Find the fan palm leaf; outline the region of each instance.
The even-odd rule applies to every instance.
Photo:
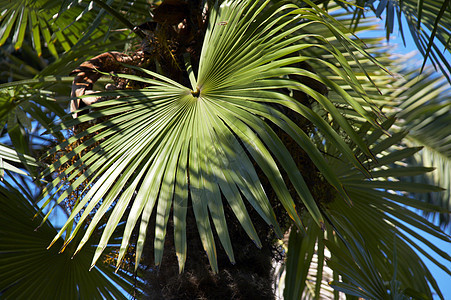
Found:
[[[438,227],[414,212],[415,209],[440,211],[440,208],[409,197],[408,193],[417,192],[440,191],[440,188],[426,184],[410,185],[386,176],[409,176],[431,171],[431,168],[419,167],[409,167],[387,168],[394,164],[405,160],[412,156],[420,148],[389,149],[398,145],[396,136],[380,139],[383,131],[377,130],[372,132],[377,141],[371,149],[377,158],[377,162],[373,161],[371,171],[374,179],[369,180],[346,168],[339,159],[329,159],[334,167],[354,204],[350,207],[338,199],[328,204],[323,209],[332,227],[324,233],[313,228],[309,229],[304,233],[292,231],[288,251],[295,252],[288,255],[286,278],[291,278],[285,285],[285,297],[298,298],[305,292],[308,284],[306,280],[313,255],[323,256],[324,251],[331,251],[327,264],[336,273],[334,281],[338,283],[338,276],[342,276],[344,283],[332,286],[339,291],[365,298],[380,299],[388,297],[389,293],[397,292],[406,296],[428,299],[432,298],[431,286],[442,299],[443,297],[434,279],[414,249],[426,257],[450,275],[450,270],[435,257],[440,257],[445,261],[451,259],[448,254],[423,237],[419,230],[445,242],[451,241]],[[394,255],[400,257],[410,257],[408,261],[395,259]],[[322,274],[324,266],[318,265],[317,274]],[[321,284],[321,275],[315,278],[316,285]],[[421,241],[427,248],[419,247],[415,240]],[[318,297],[320,289],[316,289],[314,294]]]
[[[421,199],[443,207],[447,212],[438,215],[429,213],[426,215],[436,215],[443,228],[449,226],[449,212],[451,208],[451,198],[450,193],[451,181],[450,177],[451,149],[451,130],[449,126],[451,119],[449,111],[450,105],[450,85],[442,76],[438,76],[430,70],[426,70],[421,76],[414,72],[407,72],[404,80],[399,80],[395,85],[399,92],[395,94],[387,103],[400,110],[398,114],[399,120],[409,131],[405,142],[412,146],[423,146],[424,148],[413,157],[412,163],[418,165],[433,166],[436,170],[423,176],[409,177],[402,180],[418,182],[427,182],[441,186],[446,190],[440,193],[431,193],[416,195]],[[409,99],[401,102],[397,99]]]
[[[74,299],[87,298],[126,299],[126,292],[131,292],[133,288],[133,278],[122,273],[120,277],[113,273],[114,267],[107,263],[101,263],[89,273],[81,271],[88,268],[94,249],[90,247],[72,259],[70,251],[59,255],[56,248],[52,250],[46,250],[47,240],[55,235],[56,231],[49,222],[42,223],[38,231],[34,230],[44,217],[41,213],[33,221],[32,219],[38,208],[30,203],[31,199],[25,198],[24,193],[4,181],[0,187],[0,205],[1,209],[0,228],[0,263],[0,292],[3,297],[14,299],[30,298],[39,299],[57,298]],[[64,240],[60,239],[57,243],[62,245]]]
[[[31,39],[31,43],[39,56],[43,53],[44,45],[52,55],[57,59],[62,52],[68,52],[97,38],[102,37],[105,41],[105,34],[112,29],[117,29],[118,22],[110,22],[105,10],[90,2],[78,1],[76,5],[67,1],[61,2],[49,0],[40,0],[36,1],[24,0],[19,1],[1,1],[0,4],[1,15],[0,20],[0,45],[3,45],[12,35],[12,43],[17,51],[27,39]],[[134,19],[141,21],[145,19],[146,10],[140,10],[140,14],[135,14]],[[131,24],[129,20],[121,14],[117,14],[118,20]],[[122,6],[116,7],[119,11],[123,7],[130,8],[130,3],[126,2]],[[108,4],[101,1],[96,1],[108,7]],[[138,10],[134,9],[129,12],[135,12]]]
[[[30,138],[35,138],[36,133],[46,128],[50,128],[48,125],[57,117],[65,114],[62,108],[56,102],[51,92],[36,88],[32,88],[28,85],[20,85],[2,84],[0,90],[0,122],[3,128],[6,126],[7,138],[3,143],[8,143],[14,147],[12,149],[5,144],[1,143],[0,157],[2,162],[1,171],[2,178],[4,169],[25,175],[29,174],[36,178],[38,164],[34,156],[36,151],[42,151],[42,147],[50,142],[45,138],[37,137],[42,141],[39,143],[33,143]],[[54,137],[59,137],[62,135],[58,134]],[[20,170],[24,168],[27,172]]]
[[[438,170],[444,187],[449,181],[447,130],[448,114],[443,82],[430,75],[415,80],[416,73],[409,74],[406,81],[387,76],[381,69],[381,64],[393,67],[393,61],[382,57],[387,48],[371,46],[379,40],[363,39],[368,50],[345,29],[353,23],[349,16],[333,7],[326,13],[310,2],[301,7],[276,1],[208,1],[208,26],[199,61],[196,53],[185,56],[186,81],[180,82],[142,68],[127,66],[133,72],[115,75],[115,80],[127,80],[145,88],[101,93],[96,96],[114,100],[103,100],[81,111],[78,118],[63,117],[60,125],[50,127],[63,113],[52,92],[74,78],[53,75],[67,74],[84,59],[108,50],[129,48],[127,30],[120,34],[112,30],[132,27],[146,19],[148,3],[144,1],[69,1],[48,10],[53,1],[3,2],[0,24],[0,38],[25,51],[29,42],[41,55],[43,40],[57,59],[34,78],[0,85],[0,115],[6,124],[15,150],[0,144],[1,170],[21,172],[24,165],[34,170],[36,160],[29,155],[27,148],[38,149],[28,136],[46,129],[63,143],[48,152],[45,162],[54,161],[42,175],[50,181],[43,193],[47,208],[69,202],[79,195],[63,228],[57,233],[48,223],[50,212],[45,216],[30,203],[32,196],[15,180],[23,196],[8,183],[0,185],[0,203],[15,216],[18,210],[28,212],[0,229],[8,241],[3,243],[1,292],[8,296],[63,297],[57,279],[53,285],[40,280],[38,263],[18,264],[17,257],[50,257],[58,263],[56,269],[66,271],[79,284],[74,297],[122,298],[123,294],[111,281],[129,291],[133,280],[123,271],[120,279],[111,274],[112,265],[101,263],[112,244],[120,249],[111,253],[118,267],[123,259],[130,260],[128,249],[136,245],[135,268],[138,268],[148,234],[153,237],[154,264],[161,265],[167,230],[173,226],[175,248],[181,272],[187,258],[187,215],[192,208],[201,240],[213,270],[217,271],[215,235],[232,263],[238,248],[228,230],[227,205],[258,248],[262,245],[249,210],[254,210],[280,235],[288,228],[277,224],[281,205],[293,222],[288,248],[286,294],[290,298],[340,297],[339,291],[365,298],[401,297],[431,298],[434,291],[443,298],[433,277],[416,253],[424,255],[449,275],[449,269],[439,259],[449,261],[449,255],[424,237],[424,232],[448,243],[450,238],[416,211],[449,214],[449,209],[419,201],[423,195],[437,195],[436,179],[416,185],[406,184],[404,178],[433,174],[426,165],[428,152],[418,146],[424,144],[431,147],[435,163],[445,165]],[[449,17],[438,1],[430,11],[439,12],[431,36],[421,30],[418,39],[428,57],[428,42],[438,36],[442,43],[449,31],[440,24]],[[24,226],[16,221],[34,214],[38,220],[18,232],[27,237],[41,220],[38,236],[22,240],[12,233]],[[417,25],[424,21],[429,29],[435,16],[421,8],[413,21]],[[395,119],[385,122],[379,106],[391,109],[404,108]],[[13,251],[7,247],[21,249],[30,240],[40,245],[33,252]],[[35,76],[39,70],[26,67],[15,79]],[[405,162],[420,154],[424,154],[418,166],[405,166]],[[309,170],[321,177],[321,185],[310,183]],[[10,62],[23,63],[8,52],[8,68],[18,71]],[[314,164],[299,162],[298,152],[303,151]],[[431,45],[433,61],[442,59]],[[55,234],[51,250],[42,250]],[[393,2],[381,1],[380,10],[387,4],[392,11]],[[409,123],[410,134],[397,129]],[[88,268],[92,257],[90,277],[80,271]],[[10,279],[11,266],[21,269]],[[356,29],[369,28],[367,18]],[[328,94],[321,90],[321,85],[329,87]],[[392,132],[390,137],[383,137],[384,130]],[[119,22],[111,22],[106,12]],[[396,257],[410,257],[409,262]],[[76,132],[71,138],[66,131]],[[334,290],[328,285],[332,278]],[[65,252],[57,255],[58,247]]]
[[[357,169],[334,165],[341,160],[335,147],[326,143],[321,135],[315,139],[316,145],[329,154],[327,158],[354,204],[350,207],[345,205],[340,198],[323,207],[323,214],[328,217],[333,226],[324,233],[313,227],[303,232],[292,230],[288,247],[285,280],[280,283],[285,286],[284,292],[285,298],[292,299],[323,297],[339,299],[339,291],[365,298],[378,298],[389,295],[405,296],[429,299],[432,295],[427,282],[441,295],[430,273],[413,249],[430,259],[449,274],[449,269],[441,262],[449,260],[449,256],[432,243],[422,237],[422,231],[449,242],[449,237],[432,224],[413,211],[448,214],[447,206],[432,205],[420,201],[424,195],[439,195],[447,192],[424,183],[438,185],[436,181],[422,181],[416,186],[402,182],[410,176],[429,176],[434,169],[429,163],[416,166],[405,166],[419,152],[418,143],[412,144],[413,148],[409,149],[401,145],[415,132],[399,132],[401,128],[411,123],[429,125],[437,120],[439,130],[428,136],[429,144],[443,150],[447,149],[446,140],[447,132],[439,121],[447,119],[447,110],[440,111],[441,105],[446,106],[447,85],[435,76],[420,76],[414,71],[404,80],[400,74],[389,78],[364,57],[360,62],[371,76],[379,90],[368,82],[361,83],[372,102],[385,108],[385,112],[393,113],[400,118],[388,120],[384,125],[392,131],[390,138],[381,138],[382,132],[370,130],[371,126],[332,90],[328,97],[339,106],[339,110],[358,128],[377,160],[363,162],[377,182],[370,182],[362,177]],[[403,61],[383,57],[389,48],[380,45],[382,40],[365,38],[364,43],[369,46],[368,51],[395,72],[405,74],[405,70],[400,70],[397,64]],[[344,81],[319,65],[315,65],[318,73],[334,81],[367,108],[368,104],[357,97],[354,90]],[[350,19],[350,15],[331,6],[328,11],[332,16],[340,18],[345,25]],[[411,271],[419,274],[427,281],[411,284]],[[415,264],[409,260],[409,266],[401,261],[401,269],[395,257],[415,257]],[[335,292],[325,289],[333,277]],[[432,110],[439,112],[439,118],[427,118]],[[395,269],[387,269],[387,258],[393,266],[396,260],[398,265]],[[417,247],[417,239],[426,242],[427,248]],[[365,160],[364,155],[358,149],[354,149],[357,157]],[[397,109],[402,104],[406,109],[411,105],[411,112]],[[356,77],[364,81],[365,74],[356,72]],[[320,257],[326,258],[327,265],[319,263]],[[315,26],[310,26],[309,32],[319,32]],[[360,23],[356,30],[365,29],[365,23]],[[370,275],[377,269],[383,276]],[[425,98],[424,104],[418,104],[415,100],[421,101]],[[305,225],[310,223],[303,218]],[[388,178],[382,183],[381,178]],[[359,185],[356,180],[363,180]],[[330,234],[334,229],[337,234]],[[424,88],[426,92],[420,95]]]
[[[327,40],[315,36],[316,43],[306,42],[313,36],[291,34],[314,22],[329,29],[341,44],[348,43],[365,56],[364,51],[331,23],[333,19],[313,9],[301,9],[291,4],[269,5],[269,1],[226,1],[212,9],[196,76],[187,57],[186,62],[192,86],[188,88],[166,77],[147,70],[135,68],[151,77],[147,78],[134,75],[116,75],[150,85],[146,89],[105,92],[97,95],[121,97],[115,100],[101,101],[90,106],[94,111],[74,119],[69,116],[52,130],[58,131],[98,120],[97,124],[77,134],[48,153],[53,154],[85,136],[92,135],[47,169],[45,175],[55,171],[62,165],[76,156],[80,159],[53,180],[46,188],[43,197],[51,197],[62,178],[67,177],[72,181],[71,187],[59,194],[57,204],[86,181],[85,192],[55,240],[71,227],[74,217],[83,210],[80,220],[66,240],[66,244],[72,240],[90,213],[96,208],[95,213],[77,250],[81,249],[104,214],[114,207],[99,244],[93,263],[98,259],[115,227],[120,221],[127,206],[131,207],[119,256],[119,261],[125,252],[131,232],[140,219],[136,258],[139,263],[150,218],[153,211],[157,213],[155,231],[155,264],[160,264],[168,218],[172,209],[175,226],[176,251],[179,259],[180,269],[183,269],[186,247],[184,223],[187,206],[192,205],[201,239],[213,270],[217,271],[216,254],[211,217],[220,242],[233,263],[234,258],[223,210],[222,196],[228,202],[248,235],[259,246],[260,242],[245,208],[242,195],[278,235],[282,234],[266,192],[260,180],[260,172],[270,179],[271,188],[297,226],[303,228],[295,203],[281,174],[281,169],[285,172],[302,202],[318,225],[323,226],[324,221],[319,209],[299,171],[292,168],[294,162],[286,148],[271,128],[272,124],[286,131],[312,158],[327,180],[347,199],[345,191],[323,157],[300,127],[280,112],[280,106],[303,116],[320,129],[358,169],[365,170],[340,135],[313,110],[280,91],[287,88],[303,91],[321,104],[365,154],[372,155],[361,138],[326,97],[305,85],[286,77],[291,74],[306,76],[321,81],[322,79],[293,65],[310,58],[302,56],[286,57],[307,48],[319,47],[327,51],[344,69],[339,69],[327,61],[318,60],[338,75],[343,76],[360,95],[364,93],[340,50],[334,47],[330,50],[324,45],[330,45]],[[363,118],[377,126],[375,114],[360,109]],[[342,93],[352,107],[361,108],[353,99]],[[349,59],[356,58],[352,52]],[[86,151],[87,147],[98,144]]]
[[[379,89],[378,91],[373,84],[363,82],[362,85],[374,104],[385,108],[385,114],[397,114],[396,126],[409,131],[402,142],[399,134],[400,143],[407,143],[412,146],[421,146],[425,147],[412,158],[414,164],[436,168],[436,171],[412,178],[400,178],[404,181],[426,182],[443,187],[445,190],[439,193],[429,193],[417,194],[416,197],[437,204],[445,209],[444,213],[440,214],[441,226],[446,227],[449,222],[449,188],[450,182],[449,167],[449,99],[449,82],[446,81],[445,77],[433,72],[430,68],[426,69],[423,75],[412,69],[412,66],[404,67],[413,58],[409,56],[397,56],[387,59],[383,54],[394,50],[381,45],[381,41],[365,38],[365,44],[371,46],[368,50],[382,63],[388,66],[392,72],[399,75],[390,78],[381,73],[373,64],[365,59],[359,60],[371,76]],[[352,108],[332,91],[330,97],[334,103],[339,103],[339,111],[355,122],[361,123],[364,119]],[[323,74],[333,80],[368,109],[366,103],[360,100],[352,89],[345,81],[331,74],[327,75],[328,71],[317,66],[319,74]],[[335,17],[339,17],[346,20],[346,14],[336,14],[335,7],[330,7],[330,13]],[[363,29],[359,25],[367,25],[361,21],[356,29],[356,33]],[[364,79],[366,74],[356,73],[357,78]],[[368,17],[365,22],[372,21]]]
[[[434,72],[431,68],[426,69],[422,75],[411,66],[405,67],[405,63],[411,60],[412,56],[394,56],[394,60],[385,62],[398,76],[392,78],[373,76],[378,86],[385,85],[382,96],[368,85],[364,85],[371,98],[375,99],[375,103],[384,107],[387,114],[396,116],[395,126],[404,130],[409,130],[406,134],[397,133],[400,144],[406,144],[412,147],[420,146],[424,148],[414,155],[407,163],[420,166],[435,167],[434,171],[412,177],[398,177],[402,181],[419,183],[424,182],[443,187],[444,191],[437,193],[430,193],[416,194],[415,197],[443,207],[444,212],[440,214],[428,213],[426,215],[437,216],[443,229],[449,225],[449,207],[450,203],[449,190],[450,183],[449,164],[449,138],[450,134],[449,125],[449,84],[444,76]],[[343,112],[357,120],[360,120],[351,110],[342,106]],[[389,49],[380,48],[383,52]],[[354,93],[348,88],[349,93]]]

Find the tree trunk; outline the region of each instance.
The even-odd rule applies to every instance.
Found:
[[[179,275],[178,261],[175,253],[172,220],[169,221],[162,264],[159,268],[150,269],[146,275],[147,286],[145,287],[146,299],[274,299],[272,258],[273,258],[272,240],[269,226],[254,212],[250,208],[250,214],[263,245],[262,249],[258,249],[244,231],[226,203],[224,207],[230,235],[234,249],[236,264],[232,265],[229,260],[216,235],[215,236],[219,270],[219,274],[214,274],[211,270],[207,256],[203,248],[199,235],[192,208],[188,206],[187,215],[187,258],[184,271]],[[143,265],[153,266],[153,250],[154,226],[150,226],[147,238],[147,246],[144,250],[143,257]]]

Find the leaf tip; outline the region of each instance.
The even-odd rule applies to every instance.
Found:
[[[49,245],[46,249],[49,250],[53,245],[56,241],[56,239],[54,239]]]
[[[252,239],[252,240],[258,249],[262,249],[262,245],[261,242],[254,239]]]

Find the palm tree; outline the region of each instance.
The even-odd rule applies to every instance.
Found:
[[[422,3],[416,11],[408,0],[400,2],[396,9],[405,15],[421,51],[441,68],[442,76],[426,70],[418,81],[418,72],[400,67],[406,62],[388,57],[389,48],[381,46],[381,39],[357,39],[350,33],[375,28],[358,6],[372,8],[378,17],[386,8],[388,37],[393,29],[394,1],[373,7],[371,1],[358,1],[355,6],[325,1],[194,1],[166,0],[150,6],[147,1],[67,1],[61,6],[52,0],[1,2],[0,44],[4,55],[0,101],[5,140],[0,149],[4,179],[0,189],[1,221],[0,294],[7,298],[117,298],[128,297],[164,299],[274,299],[274,282],[282,288],[285,299],[359,297],[370,299],[408,298],[431,299],[434,294],[444,298],[434,278],[417,253],[421,253],[450,275],[440,259],[449,260],[449,254],[423,237],[419,230],[449,243],[450,237],[444,232],[449,224],[449,168],[435,170],[436,175],[425,179],[431,169],[424,157],[434,155],[449,165],[449,72],[451,68],[439,49],[440,42],[449,52],[449,1]],[[56,232],[50,221],[55,211],[62,211],[64,220]],[[422,215],[440,216],[440,227]],[[273,271],[277,260],[283,264],[279,276]],[[416,97],[433,89],[437,91],[426,98]],[[44,274],[54,275],[51,283]],[[64,112],[70,101],[71,112]]]

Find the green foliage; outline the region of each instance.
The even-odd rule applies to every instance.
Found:
[[[33,218],[38,210],[36,206],[31,204],[32,199],[27,199],[22,191],[7,183],[3,183],[0,188],[0,291],[3,299],[24,299],[32,297],[34,299],[62,298],[67,299],[87,299],[91,298],[118,299],[126,299],[121,288],[130,293],[133,288],[131,279],[126,276],[113,275],[114,267],[107,263],[99,263],[97,268],[87,272],[91,258],[94,252],[92,245],[76,256],[72,257],[73,249],[68,249],[63,253],[58,253],[60,248],[63,244],[63,239],[57,240],[57,246],[47,251],[48,242],[57,232],[49,222],[45,222],[36,230],[43,218],[42,213]]]
[[[297,283],[306,281],[313,255],[324,256],[325,252],[329,253],[327,264],[334,272],[332,277],[342,276],[344,283],[332,285],[340,291],[367,299],[402,299],[388,296],[396,291],[405,296],[412,296],[416,299],[428,299],[433,298],[426,281],[441,295],[434,279],[412,248],[414,248],[433,261],[450,275],[449,270],[413,241],[411,237],[418,239],[434,252],[440,255],[445,260],[449,260],[451,256],[411,229],[417,228],[448,243],[451,239],[436,226],[414,213],[413,209],[429,210],[433,208],[419,200],[413,199],[401,192],[439,191],[440,188],[423,184],[410,185],[393,179],[388,179],[386,175],[403,177],[430,172],[432,168],[406,167],[389,168],[392,164],[406,160],[420,149],[416,148],[394,149],[398,139],[396,135],[381,139],[382,129],[371,132],[360,132],[377,141],[371,149],[377,160],[368,160],[365,164],[371,166],[370,171],[374,179],[366,179],[350,165],[346,166],[333,152],[330,162],[334,170],[339,170],[339,176],[353,203],[350,207],[342,200],[336,199],[327,206],[327,218],[331,227],[324,233],[310,226],[305,234],[293,231],[290,236],[286,276],[291,280],[286,283],[285,296],[289,299],[299,298],[307,288]],[[412,259],[400,260],[392,257],[399,254]],[[296,249],[302,249],[300,255],[289,254]],[[321,285],[321,276],[316,276],[316,284]],[[394,290],[388,283],[395,285],[403,291]],[[323,274],[323,265],[317,269],[319,274]],[[412,279],[411,272],[421,275]],[[387,122],[386,126],[390,126],[392,122]],[[314,294],[318,296],[319,290]]]
[[[229,230],[232,215],[259,248],[262,244],[251,209],[281,238],[290,229],[287,251],[284,295],[286,299],[329,297],[339,299],[339,293],[370,299],[431,299],[434,292],[443,298],[434,278],[417,253],[422,254],[450,275],[439,259],[450,260],[450,255],[422,236],[423,232],[449,243],[450,237],[420,214],[441,215],[441,228],[449,227],[449,85],[444,78],[427,70],[423,75],[397,66],[406,62],[388,57],[389,49],[381,46],[381,39],[355,39],[350,32],[375,28],[358,9],[351,15],[328,1],[294,3],[300,1],[197,1],[209,7],[204,31],[195,34],[204,41],[173,60],[182,77],[172,76],[159,57],[120,67],[122,72],[101,73],[112,78],[97,81],[92,89],[104,90],[100,83],[127,83],[124,88],[96,93],[102,100],[79,110],[77,119],[64,112],[73,78],[66,76],[86,59],[106,51],[145,52],[148,43],[163,45],[167,26],[155,37],[134,27],[150,19],[148,1],[22,1],[0,1],[0,42],[3,54],[0,93],[0,116],[4,139],[0,145],[0,170],[7,181],[0,183],[0,294],[8,297],[121,298],[134,286],[131,268],[142,276],[145,244],[152,244],[155,266],[161,266],[168,228],[173,225],[174,245],[181,273],[189,260],[187,232],[188,210],[193,210],[197,231],[213,272],[219,272],[217,247],[224,251],[233,264],[238,253]],[[398,13],[404,13],[420,49],[438,65],[444,60],[435,41],[439,40],[449,52],[449,1],[400,3]],[[31,195],[13,177],[11,172],[27,174],[44,184],[37,209]],[[379,16],[386,9],[387,37],[393,28],[395,1],[383,1],[374,9]],[[50,225],[51,213],[65,205],[68,215],[58,232]],[[441,68],[444,74],[451,69],[446,61]],[[125,270],[116,275],[111,270],[125,266]],[[316,5],[327,2],[328,12]],[[372,7],[372,1],[356,4]],[[145,238],[154,235],[153,244]]]
[[[402,92],[396,94],[396,98],[392,100],[400,110],[397,115],[409,131],[405,142],[412,146],[421,146],[425,147],[408,162],[413,165],[426,165],[436,168],[433,172],[419,176],[403,178],[403,180],[410,182],[427,182],[440,186],[445,189],[439,193],[416,194],[416,197],[433,204],[440,206],[447,210],[438,215],[426,211],[427,216],[434,216],[440,223],[443,228],[448,227],[449,231],[451,204],[451,196],[450,192],[451,186],[451,129],[449,125],[451,121],[451,117],[449,113],[451,105],[451,90],[444,78],[436,75],[431,70],[427,70],[420,76],[413,72],[406,73],[406,80],[396,82],[397,89]],[[408,101],[396,101],[404,98],[409,99]]]
[[[429,58],[437,70],[438,68],[446,78],[451,82],[450,71],[451,73],[451,65],[447,58],[451,52],[451,33],[449,25],[451,22],[451,3],[449,0],[429,1],[419,0],[415,1],[409,0],[405,1],[379,1],[375,7],[375,0],[357,0],[356,5],[360,8],[355,9],[354,18],[356,27],[364,12],[363,7],[368,7],[374,12],[376,16],[385,19],[386,39],[388,40],[393,33],[396,21],[402,38],[405,44],[405,29],[402,24],[402,19],[405,18],[410,33],[418,49],[424,57],[423,68]]]

